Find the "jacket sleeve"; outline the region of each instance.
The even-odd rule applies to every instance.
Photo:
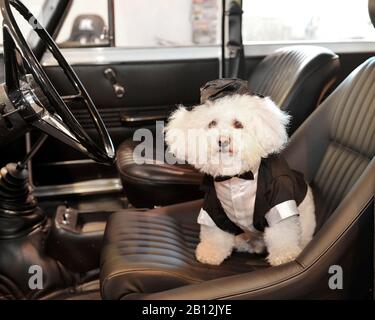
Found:
[[[269,226],[271,227],[276,224],[285,219],[289,218],[293,216],[299,215],[299,212],[295,196],[295,187],[292,179],[288,176],[280,176],[273,180],[268,191],[268,200],[270,209],[267,213],[265,217]]]

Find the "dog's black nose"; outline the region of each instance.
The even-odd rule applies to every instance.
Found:
[[[230,142],[229,140],[225,140],[219,139],[218,143],[219,147],[224,148],[228,147],[230,143]]]

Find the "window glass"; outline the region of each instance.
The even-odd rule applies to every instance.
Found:
[[[368,0],[316,0],[312,1],[290,0],[243,0],[243,7],[244,12],[243,23],[243,37],[245,43],[265,41],[267,42],[298,41],[310,40],[321,42],[333,42],[363,40],[375,40],[375,31],[370,21],[368,10]]]
[[[24,2],[26,6],[33,14],[38,19],[42,26],[43,24],[44,26],[45,18],[46,18],[42,13],[43,7],[46,1],[47,0],[27,0],[27,2]],[[18,14],[18,12],[14,9],[12,9],[13,12],[17,22],[25,38],[29,38],[28,37],[31,31],[31,28],[26,20]],[[1,29],[0,36],[0,41],[1,47],[3,44],[3,33]],[[1,14],[0,15],[0,19],[1,27],[3,22],[3,18]]]
[[[108,1],[106,0],[85,1],[79,0],[73,0],[70,10],[57,37],[57,42],[60,47],[97,47],[109,45],[108,26]]]
[[[117,46],[126,47],[174,47],[185,46],[214,45],[219,43],[219,38],[221,7],[219,0],[138,0],[115,0],[115,8],[116,42]]]

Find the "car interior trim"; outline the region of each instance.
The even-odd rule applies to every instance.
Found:
[[[119,47],[115,48],[77,48],[61,49],[62,52],[70,65],[93,65],[114,64],[127,62],[148,61],[165,61],[188,60],[194,60],[219,58],[221,54],[220,46],[207,46],[202,47],[186,47],[164,48],[123,48]],[[46,53],[42,60],[43,67],[58,66],[52,54]]]
[[[94,195],[113,192],[118,192],[122,191],[122,185],[120,179],[98,179],[80,182],[70,184],[50,186],[41,186],[35,187],[34,193],[36,197],[41,198],[46,198],[59,196],[74,195]]]
[[[210,46],[208,47],[186,47],[164,48],[124,48],[120,47],[114,48],[71,48],[61,49],[68,62],[72,65],[90,65],[95,64],[99,65],[143,61],[164,61],[219,58],[221,57],[220,46]],[[371,41],[354,41],[332,42],[298,41],[293,42],[264,42],[260,43],[256,42],[250,44],[248,43],[244,45],[245,53],[245,57],[265,56],[270,54],[280,48],[290,45],[308,45],[323,46],[335,52],[340,53],[370,52],[375,51],[375,42]],[[51,54],[47,51],[42,60],[42,65],[46,67],[57,66],[56,62]]]
[[[266,56],[273,53],[275,51],[286,46],[297,45],[308,45],[321,46],[331,50],[339,54],[342,53],[356,53],[371,52],[375,51],[375,41],[359,41],[349,40],[351,41],[330,42],[308,41],[296,41],[274,42],[253,42],[244,44],[245,56],[250,57]]]

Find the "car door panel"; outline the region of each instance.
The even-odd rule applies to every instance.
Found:
[[[199,88],[208,81],[218,77],[218,59],[202,60],[165,61],[157,62],[138,62],[104,65],[96,65],[74,66],[75,70],[92,97],[116,143],[131,135],[135,127],[142,127],[152,121],[165,119],[178,104],[192,105],[199,102]],[[65,77],[60,69],[56,67],[49,67],[45,69],[53,81],[55,85],[62,94],[72,93],[66,84]],[[118,83],[126,89],[123,98],[117,98],[111,83],[104,77],[104,71],[109,68],[116,73]],[[77,105],[72,107],[72,111],[85,128],[92,129],[92,124],[85,109]]]

